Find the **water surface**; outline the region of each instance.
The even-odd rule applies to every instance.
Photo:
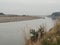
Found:
[[[45,25],[45,27],[46,31],[47,31],[54,26],[54,21],[50,18],[45,17],[47,18],[43,19],[39,19],[26,21],[22,21],[14,22],[4,23],[0,23],[0,45],[24,45],[24,35],[25,33],[22,31],[26,31],[26,34],[27,38],[29,38],[29,33],[30,29],[35,29],[37,31],[40,26],[41,25]]]

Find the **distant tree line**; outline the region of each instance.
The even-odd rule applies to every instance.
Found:
[[[0,15],[6,15],[4,13],[0,13]]]
[[[51,14],[53,15],[51,16],[60,16],[60,12],[55,12]]]

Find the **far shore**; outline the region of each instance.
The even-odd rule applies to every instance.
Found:
[[[23,16],[11,15],[0,15],[0,23],[11,22],[21,21],[32,20],[36,19],[40,19],[42,17],[34,16]]]

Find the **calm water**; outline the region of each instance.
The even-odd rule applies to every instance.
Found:
[[[29,37],[29,33],[30,29],[36,29],[36,32],[40,26],[40,25],[44,25],[46,30],[47,31],[54,26],[54,21],[50,18],[45,17],[47,18],[43,19],[39,19],[27,21],[14,22],[4,23],[0,23],[0,45],[24,45],[24,35],[23,31],[26,31],[26,35],[28,39]]]

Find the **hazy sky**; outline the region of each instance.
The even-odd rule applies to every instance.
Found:
[[[22,14],[31,15],[49,15],[54,12],[59,12],[60,10],[60,0],[0,0],[0,12],[3,12],[7,14],[19,14],[24,15]]]

